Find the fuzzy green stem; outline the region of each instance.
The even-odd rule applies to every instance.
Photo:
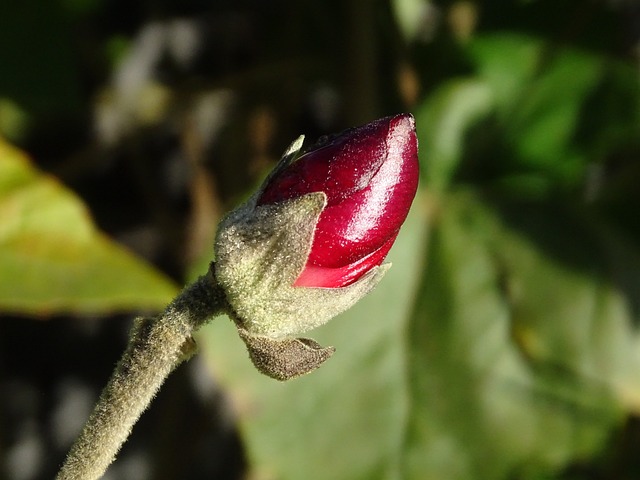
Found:
[[[200,277],[195,283],[185,288],[159,317],[137,319],[131,334],[128,346],[101,395],[94,410],[68,455],[65,462],[55,480],[94,480],[102,476],[129,435],[133,426],[147,407],[168,375],[184,360],[190,357],[196,349],[191,334],[212,317],[226,309],[225,297],[210,270],[208,275]]]

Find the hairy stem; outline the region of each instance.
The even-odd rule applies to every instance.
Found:
[[[167,376],[184,360],[192,355],[196,349],[191,334],[214,315],[221,313],[226,307],[225,297],[215,281],[212,268],[208,275],[202,276],[193,284],[184,289],[159,317],[151,318],[138,318],[131,333],[128,346],[101,395],[94,410],[68,455],[65,462],[55,480],[91,480],[100,478],[115,458],[118,451],[129,435],[133,426],[149,404]]]

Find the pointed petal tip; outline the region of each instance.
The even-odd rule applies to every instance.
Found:
[[[389,124],[389,128],[391,136],[408,139],[412,139],[416,137],[416,133],[415,120],[412,114],[408,114],[404,113],[391,118]]]
[[[407,130],[415,130],[415,120],[414,116],[410,113],[402,113],[391,117],[390,122],[390,128],[401,128]]]
[[[395,158],[404,163],[408,166],[411,165],[415,167],[406,171],[405,175],[418,177],[418,165],[417,157],[418,149],[418,141],[417,137],[414,117],[410,114],[401,114],[392,118],[389,124],[389,132],[387,138],[387,145],[391,158]]]

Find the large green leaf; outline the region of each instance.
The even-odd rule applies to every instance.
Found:
[[[589,97],[593,94],[606,72],[603,57],[575,49],[556,46],[536,38],[506,33],[478,37],[469,47],[469,52],[476,65],[479,78],[487,82],[496,101],[496,112],[502,139],[509,153],[509,158],[500,159],[500,163],[511,173],[527,173],[536,172],[553,184],[573,186],[582,180],[589,158],[585,150],[577,141],[577,135],[581,128]],[[603,124],[616,119],[601,119]]]
[[[177,291],[176,286],[166,277],[107,238],[94,227],[84,206],[76,196],[53,179],[36,171],[23,154],[0,140],[0,310],[19,313],[38,314],[73,312],[99,313],[136,308],[158,309],[163,307]]]
[[[635,255],[623,254],[627,265],[612,257],[621,246],[575,217],[564,217],[555,210],[533,207],[529,210],[513,209],[508,223],[477,196],[466,194],[449,197],[433,229],[426,271],[410,326],[409,380],[411,404],[403,465],[405,478],[426,479],[487,479],[522,478],[549,473],[594,454],[620,422],[623,409],[637,410],[640,385],[636,323],[632,285],[640,286],[640,264]]]
[[[396,478],[399,471],[399,458],[408,401],[405,371],[406,366],[404,330],[419,267],[416,254],[425,238],[425,216],[420,202],[424,200],[417,200],[388,258],[394,264],[377,289],[351,309],[308,335],[324,345],[334,345],[337,351],[329,361],[310,375],[285,383],[279,383],[260,374],[253,368],[233,326],[225,319],[218,319],[204,329],[199,338],[212,368],[232,395],[252,465],[259,478],[298,479],[373,479]]]
[[[416,111],[417,126],[420,140],[424,176],[430,189],[438,193],[446,190],[456,178],[486,179],[499,182],[511,190],[543,196],[551,189],[579,186],[583,180],[588,164],[593,158],[582,132],[590,130],[586,140],[601,146],[611,137],[630,136],[629,118],[624,118],[621,125],[617,109],[608,118],[585,114],[593,97],[597,98],[598,88],[608,75],[602,57],[570,48],[555,49],[539,39],[506,33],[478,36],[467,48],[477,72],[469,77],[450,79],[429,95]],[[622,97],[632,100],[638,97],[630,86]]]
[[[473,479],[541,478],[595,453],[618,425],[625,411],[639,411],[640,383],[636,310],[630,302],[640,286],[640,261],[610,235],[575,216],[566,217],[539,207],[514,218],[471,194],[451,194],[437,212],[432,240],[425,242],[424,196],[420,198],[391,256],[395,266],[378,289],[348,312],[310,335],[325,344],[337,345],[336,356],[311,375],[283,384],[261,376],[252,368],[234,327],[227,320],[214,322],[199,337],[212,369],[232,394],[252,464],[260,478]],[[427,251],[428,263],[416,297],[414,290],[420,247]],[[414,300],[416,305],[407,324],[407,305]],[[573,248],[574,234],[580,234],[581,247]],[[545,234],[557,243],[545,241]]]

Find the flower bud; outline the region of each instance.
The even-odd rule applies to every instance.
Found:
[[[351,284],[373,267],[381,264],[391,247],[408,212],[417,189],[418,175],[417,142],[413,117],[409,115],[399,115],[378,120],[345,132],[323,145],[316,146],[269,180],[258,200],[258,205],[268,205],[299,197],[312,192],[325,192],[327,203],[316,226],[313,243],[305,266],[295,282],[295,286],[338,288]]]
[[[288,338],[323,324],[355,303],[378,283],[390,265],[381,265],[405,219],[417,188],[418,176],[417,143],[413,116],[404,114],[385,118],[345,132],[313,146],[304,154],[300,154],[303,137],[294,142],[256,194],[221,221],[216,238],[216,262],[213,268],[217,281],[225,292],[232,316],[256,366],[267,375],[283,380],[311,371],[333,354],[333,348],[323,348],[312,340]]]

